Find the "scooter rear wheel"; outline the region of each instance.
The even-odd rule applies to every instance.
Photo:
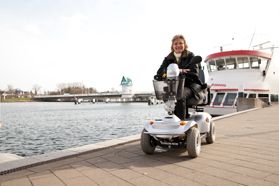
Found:
[[[207,135],[206,140],[207,143],[210,144],[214,143],[216,138],[215,126],[214,122],[210,122],[210,130]]]
[[[187,133],[187,148],[188,154],[191,158],[195,158],[199,156],[201,148],[201,140],[200,133],[198,129],[194,127],[192,127]]]
[[[154,140],[149,134],[143,133],[147,131],[146,130],[144,129],[141,134],[141,142],[140,140],[142,151],[147,154],[153,154],[155,150],[156,146],[153,140]]]

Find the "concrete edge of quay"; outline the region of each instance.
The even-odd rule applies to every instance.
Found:
[[[102,150],[105,149],[130,143],[140,140],[140,134],[129,136],[128,136],[97,143],[85,145],[83,146],[70,148],[59,151],[47,153],[45,154],[32,156],[19,159],[2,163],[0,163],[0,175],[2,175],[10,173],[24,169],[47,163],[65,159],[68,158],[73,157],[84,154]],[[219,120],[234,116],[235,115],[241,114],[259,109],[261,108],[254,108],[247,110],[238,112],[217,117],[213,118],[213,121]]]
[[[91,153],[95,151],[99,151],[105,149],[121,145],[134,142],[140,139],[140,135],[138,134],[136,135],[128,136],[97,143],[85,145],[83,146],[70,148],[59,151],[47,153],[46,154],[31,156],[16,160],[4,162],[5,163],[0,163],[0,175],[8,174],[9,173],[39,165],[68,158],[88,153]]]

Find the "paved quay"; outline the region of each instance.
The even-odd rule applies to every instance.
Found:
[[[69,153],[72,151],[63,151],[68,158],[59,158],[55,161],[51,161],[42,164],[38,163],[31,166],[25,165],[19,170],[4,174],[0,176],[0,180],[1,186],[12,185],[28,186],[35,185],[59,186],[60,185],[77,185],[81,186],[92,185],[157,185],[188,185],[192,186],[199,185],[223,185],[227,186],[234,185],[254,185],[264,186],[269,185],[274,186],[279,184],[279,104],[269,107],[255,110],[227,117],[220,118],[215,120],[217,135],[216,143],[209,145],[203,143],[201,153],[199,157],[191,160],[183,149],[168,150],[158,149],[154,155],[145,155],[141,150],[140,145],[138,140],[139,136],[134,136],[129,143],[124,143],[125,139],[121,139],[115,142],[115,146],[103,148],[89,152],[82,152],[83,149],[93,148],[94,145],[76,149],[76,155]],[[0,164],[0,171],[5,169],[8,170],[8,166],[13,167],[12,161],[10,164]]]

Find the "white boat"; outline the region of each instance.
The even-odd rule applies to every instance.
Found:
[[[205,68],[207,68],[209,75],[208,84],[211,85],[211,103],[205,109],[205,111],[213,115],[222,115],[235,112],[237,111],[237,97],[250,98],[258,98],[268,103],[277,102],[278,104],[279,86],[279,65],[278,48],[273,46],[268,48],[256,50],[242,50],[222,51],[208,55],[205,60]]]

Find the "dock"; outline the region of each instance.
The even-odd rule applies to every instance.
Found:
[[[1,186],[17,185],[23,186],[70,185],[89,186],[100,185],[145,185],[157,185],[188,185],[192,186],[217,185],[223,185],[228,186],[232,185],[275,186],[279,186],[279,104],[264,108],[251,110],[215,118],[214,121],[216,125],[217,137],[215,143],[208,145],[203,142],[201,153],[199,157],[194,159],[188,157],[187,151],[180,149],[157,149],[154,155],[145,155],[141,150],[139,141],[140,135],[122,138],[101,143],[95,144],[64,150],[64,151],[17,160],[0,164],[0,182]]]

